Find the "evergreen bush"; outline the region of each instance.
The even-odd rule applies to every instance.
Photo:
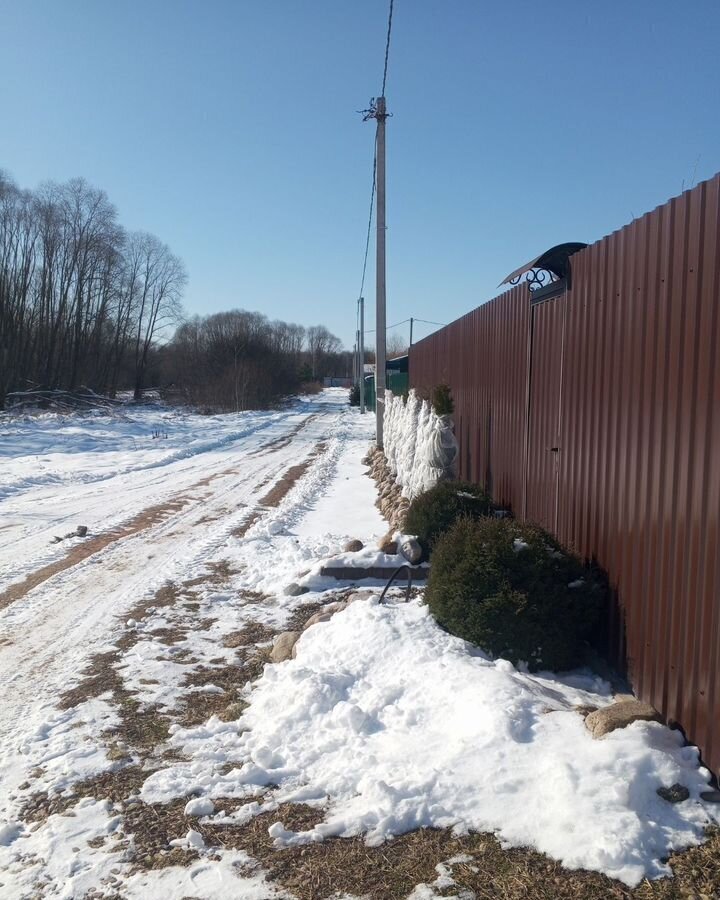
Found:
[[[406,515],[404,529],[406,533],[417,536],[426,555],[430,553],[437,538],[461,517],[476,518],[489,515],[492,510],[492,502],[488,494],[478,485],[464,481],[442,481],[413,499]]]
[[[597,624],[606,597],[603,582],[541,528],[512,520],[491,518],[477,519],[464,518],[457,521],[438,541],[433,551],[431,572],[425,596],[433,615],[444,629],[477,645],[493,656],[526,663],[531,671],[542,669],[560,671],[581,664],[586,650],[585,642]]]
[[[447,415],[451,415],[454,411],[454,404],[449,386],[445,384],[440,384],[433,388],[431,405],[433,409],[438,416]]]

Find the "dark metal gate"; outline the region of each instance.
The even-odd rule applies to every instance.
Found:
[[[528,427],[528,458],[526,468],[526,501],[525,518],[555,532],[557,527],[558,509],[560,438],[566,296],[564,292],[555,298],[532,304],[530,319],[530,353]]]

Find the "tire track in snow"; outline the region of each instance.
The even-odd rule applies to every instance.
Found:
[[[22,601],[7,608],[0,619],[3,624],[13,626],[12,642],[4,647],[0,665],[0,693],[5,699],[0,731],[0,756],[8,755],[7,738],[17,740],[18,732],[32,733],[54,706],[55,697],[82,668],[90,654],[111,639],[118,626],[118,617],[143,595],[171,579],[182,578],[210,554],[224,545],[251,508],[261,508],[258,482],[275,480],[281,472],[287,477],[287,462],[297,462],[301,450],[316,455],[318,441],[341,436],[343,416],[328,408],[301,439],[296,435],[288,445],[255,458],[236,482],[237,470],[211,473],[193,485],[202,492],[164,516],[159,513],[147,527],[105,545],[102,555],[99,550],[27,591]],[[198,536],[199,521],[217,510],[229,508],[235,511],[220,515]],[[264,507],[267,512],[274,512],[276,507]],[[283,496],[295,485],[290,482]]]
[[[12,592],[13,597],[24,594],[21,585],[35,580],[35,571],[61,562],[67,554],[50,542],[51,535],[69,530],[70,522],[84,521],[96,536],[104,532],[121,531],[137,516],[138,507],[161,505],[172,500],[179,493],[192,490],[196,485],[199,464],[214,470],[222,467],[220,473],[228,467],[228,455],[257,456],[258,450],[249,442],[260,431],[273,430],[282,425],[282,430],[270,443],[275,444],[300,431],[318,415],[317,404],[303,403],[301,409],[291,408],[283,419],[279,415],[244,431],[237,448],[230,449],[225,438],[220,442],[224,448],[222,456],[216,457],[218,442],[208,442],[208,459],[199,460],[192,456],[169,460],[166,467],[152,466],[138,466],[131,470],[116,473],[111,481],[80,481],[59,486],[58,490],[68,494],[67,511],[58,517],[55,512],[57,505],[57,495],[20,497],[4,508],[10,517],[19,509],[26,510],[31,504],[33,513],[30,526],[9,525],[15,531],[3,536],[2,551],[6,564],[0,563],[0,611],[11,599],[1,602],[6,593]],[[51,518],[42,514],[45,503],[50,506],[54,514]],[[183,485],[190,475],[192,481]],[[168,486],[174,488],[169,494]]]

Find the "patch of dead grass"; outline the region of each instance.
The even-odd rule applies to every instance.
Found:
[[[269,641],[274,637],[276,631],[270,627],[264,624],[255,622],[249,622],[243,626],[240,630],[226,634],[223,638],[223,646],[230,649],[251,646]]]
[[[455,897],[460,890],[472,891],[478,900],[682,900],[717,900],[720,896],[720,830],[715,830],[706,845],[670,857],[676,878],[644,882],[633,890],[598,873],[565,870],[559,863],[526,848],[504,850],[493,834],[453,835],[450,830],[422,829],[408,833],[378,847],[367,847],[361,837],[333,839],[294,847],[275,848],[267,828],[278,820],[293,831],[308,831],[324,819],[324,811],[298,804],[282,804],[276,811],[258,816],[242,827],[199,823],[193,826],[202,833],[207,845],[241,848],[260,863],[271,882],[277,883],[300,900],[324,900],[346,894],[370,900],[404,900],[419,883],[433,883],[438,875],[435,866],[461,854],[472,857],[471,861],[452,865],[453,887],[437,895]]]
[[[237,701],[237,689],[243,686],[247,678],[244,674],[244,669],[236,665],[226,664],[218,667],[202,666],[187,675],[182,686],[188,688],[195,688],[213,685],[223,688],[223,693],[210,693],[200,690],[189,690],[183,695],[180,708],[176,714],[180,723],[186,727],[202,724],[213,715],[223,716],[230,705]]]
[[[113,695],[122,690],[122,679],[114,667],[119,657],[117,650],[95,654],[84,671],[84,678],[74,687],[65,691],[60,695],[59,708],[63,710],[73,708],[90,699],[96,698],[110,691]]]

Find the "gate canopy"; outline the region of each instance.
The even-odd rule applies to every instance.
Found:
[[[588,246],[585,242],[567,242],[552,247],[533,260],[520,266],[501,281],[499,286],[514,281],[527,272],[533,270],[543,270],[551,273],[559,279],[566,278],[569,270],[568,260],[572,255]]]

